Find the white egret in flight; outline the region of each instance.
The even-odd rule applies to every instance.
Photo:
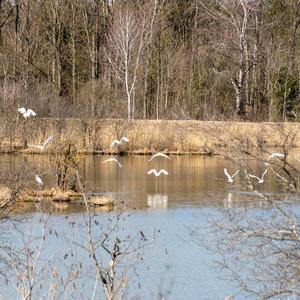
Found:
[[[27,109],[23,107],[22,107],[18,109],[18,112],[22,114],[25,119],[32,116],[36,116],[36,113],[31,109]]]
[[[41,150],[44,150],[46,146],[49,142],[53,140],[53,136],[49,136],[51,137],[48,137],[46,141],[41,145],[29,145],[29,147],[35,147]]]
[[[239,170],[238,170],[231,176],[228,172],[226,168],[224,168],[224,173],[227,177],[228,178],[228,182],[232,183],[234,181],[233,178],[241,171]]]
[[[158,157],[163,157],[168,159],[171,160],[171,158],[165,154],[160,152],[159,152],[155,154],[147,161],[150,162],[153,158]]]
[[[36,180],[39,185],[43,185],[43,182],[41,178],[37,175],[35,175],[35,178]]]
[[[117,163],[120,168],[122,167],[121,163],[116,159],[114,158],[110,158],[105,160],[101,163],[104,163],[113,161]]]
[[[161,169],[158,173],[156,169],[152,169],[146,173],[149,175],[153,173],[155,176],[160,176],[161,174],[168,175],[168,172],[166,170],[162,169]]]
[[[268,170],[267,168],[262,174],[260,179],[258,176],[257,176],[250,174],[247,175],[252,178],[256,178],[257,179],[259,184],[263,183],[264,181],[264,177],[266,174]]]
[[[128,143],[129,141],[129,139],[128,138],[124,136],[124,137],[121,138],[121,140],[115,140],[111,143],[110,147],[113,147],[115,145],[119,146],[123,144],[124,142]]]
[[[268,159],[268,161],[274,157],[280,157],[284,158],[286,156],[284,154],[280,153],[273,153],[268,157],[267,161]]]
[[[268,158],[266,162],[265,161],[265,166],[269,166],[270,163],[269,162],[272,158],[279,157],[284,158],[285,156],[284,154],[280,153],[272,153]]]

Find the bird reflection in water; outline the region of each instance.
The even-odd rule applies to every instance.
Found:
[[[228,192],[228,193],[224,198],[224,208],[232,208],[233,198],[233,194],[232,192]]]
[[[168,195],[158,194],[150,195],[149,193],[147,196],[147,207],[156,208],[162,208],[166,209],[168,206]]]

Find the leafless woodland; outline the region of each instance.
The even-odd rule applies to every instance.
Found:
[[[83,117],[143,119],[190,119],[213,120],[244,119],[253,121],[270,120],[296,120],[298,111],[299,55],[299,26],[300,2],[296,0],[281,1],[277,0],[249,0],[211,1],[206,0],[164,1],[160,0],[140,1],[94,0],[90,1],[48,0],[18,0],[12,1],[0,0],[0,110],[2,114],[14,113],[18,105],[33,107],[41,117]]]

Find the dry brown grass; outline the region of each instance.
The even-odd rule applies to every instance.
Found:
[[[299,123],[260,123],[238,122],[182,121],[152,120],[137,120],[133,121],[119,120],[73,119],[49,119],[37,118],[24,122],[18,121],[18,130],[13,127],[13,133],[9,132],[8,124],[0,130],[1,141],[0,146],[2,151],[18,151],[34,153],[39,153],[39,149],[27,147],[31,144],[40,144],[47,139],[50,135],[54,135],[54,141],[62,141],[73,140],[81,153],[112,153],[121,152],[145,154],[161,151],[180,154],[187,153],[207,154],[211,149],[234,144],[249,147],[263,146],[268,147],[278,147],[283,145],[288,134],[296,134],[292,146],[300,147],[299,131],[300,127]],[[119,139],[123,136],[129,137],[129,143],[119,148],[110,148],[110,144],[115,139]],[[49,150],[55,148],[50,145]]]
[[[52,187],[54,188],[42,190],[26,189],[19,194],[18,197],[19,201],[24,202],[40,202],[43,200],[49,200],[59,202],[71,202],[73,198],[74,199],[81,197],[81,194],[75,192],[70,190],[66,191],[62,191],[62,190],[56,187]]]
[[[104,206],[113,207],[114,205],[114,200],[103,196],[95,196],[88,199],[88,203],[91,205],[100,206]]]
[[[1,185],[0,188],[0,206],[4,205],[5,204],[9,201],[10,201],[10,200],[12,196],[12,190],[8,187],[4,185]]]

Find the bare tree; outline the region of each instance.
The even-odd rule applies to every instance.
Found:
[[[260,152],[247,150],[232,144],[230,151],[221,151],[223,155],[232,161],[242,172],[240,179],[242,186],[251,192],[253,200],[249,202],[244,202],[240,199],[235,201],[231,198],[231,205],[226,209],[220,209],[217,218],[208,215],[208,222],[210,223],[211,233],[205,237],[197,235],[197,228],[191,228],[191,235],[193,239],[211,250],[218,258],[217,264],[224,273],[226,279],[235,281],[240,290],[244,294],[253,296],[258,299],[274,299],[290,297],[298,298],[300,294],[299,270],[300,252],[300,238],[299,233],[300,227],[299,214],[288,198],[292,198],[294,202],[299,200],[299,190],[300,168],[290,151],[295,135],[291,133],[286,136],[283,148],[275,153],[262,148]],[[249,164],[250,159],[262,164],[262,170],[268,170],[268,176],[273,175],[277,180],[277,184],[282,186],[282,194],[261,193],[260,188],[262,184],[257,179],[250,176],[253,172]]]
[[[127,115],[129,120],[134,119],[135,113],[135,90],[138,77],[138,69],[142,61],[142,55],[147,45],[150,33],[145,15],[145,12],[136,12],[129,6],[127,6],[118,11],[114,17],[112,28],[109,37],[107,52],[107,57],[118,78],[122,84],[126,93],[127,103]]]
[[[122,233],[121,225],[130,215],[124,211],[125,206],[123,202],[118,208],[118,211],[107,219],[107,224],[100,224],[102,229],[99,235],[99,228],[98,228],[92,224],[100,225],[97,221],[95,221],[89,206],[87,197],[83,190],[79,174],[77,171],[77,178],[80,190],[82,192],[88,219],[86,223],[87,227],[87,233],[88,245],[78,245],[82,248],[84,248],[92,259],[95,266],[96,271],[95,288],[93,294],[96,294],[96,287],[99,281],[102,286],[107,300],[122,299],[124,295],[124,291],[130,279],[130,275],[129,274],[138,262],[142,260],[142,249],[148,244],[147,239],[143,232],[139,231],[133,236],[130,234],[124,236]]]
[[[251,10],[253,9],[250,2],[246,0],[235,0],[223,1],[215,0],[213,4],[209,7],[207,6],[206,1],[200,0],[200,4],[215,21],[222,24],[225,30],[221,33],[226,34],[225,38],[218,40],[216,46],[218,51],[223,55],[227,57],[231,56],[230,51],[234,50],[235,56],[234,58],[236,67],[233,72],[229,76],[230,80],[235,91],[235,113],[242,116],[245,114],[246,100],[245,96],[247,81],[247,75],[249,71],[253,66],[253,62],[247,61],[248,57],[247,52],[247,37],[249,29],[249,21]],[[215,70],[221,74],[222,72],[214,66]]]

